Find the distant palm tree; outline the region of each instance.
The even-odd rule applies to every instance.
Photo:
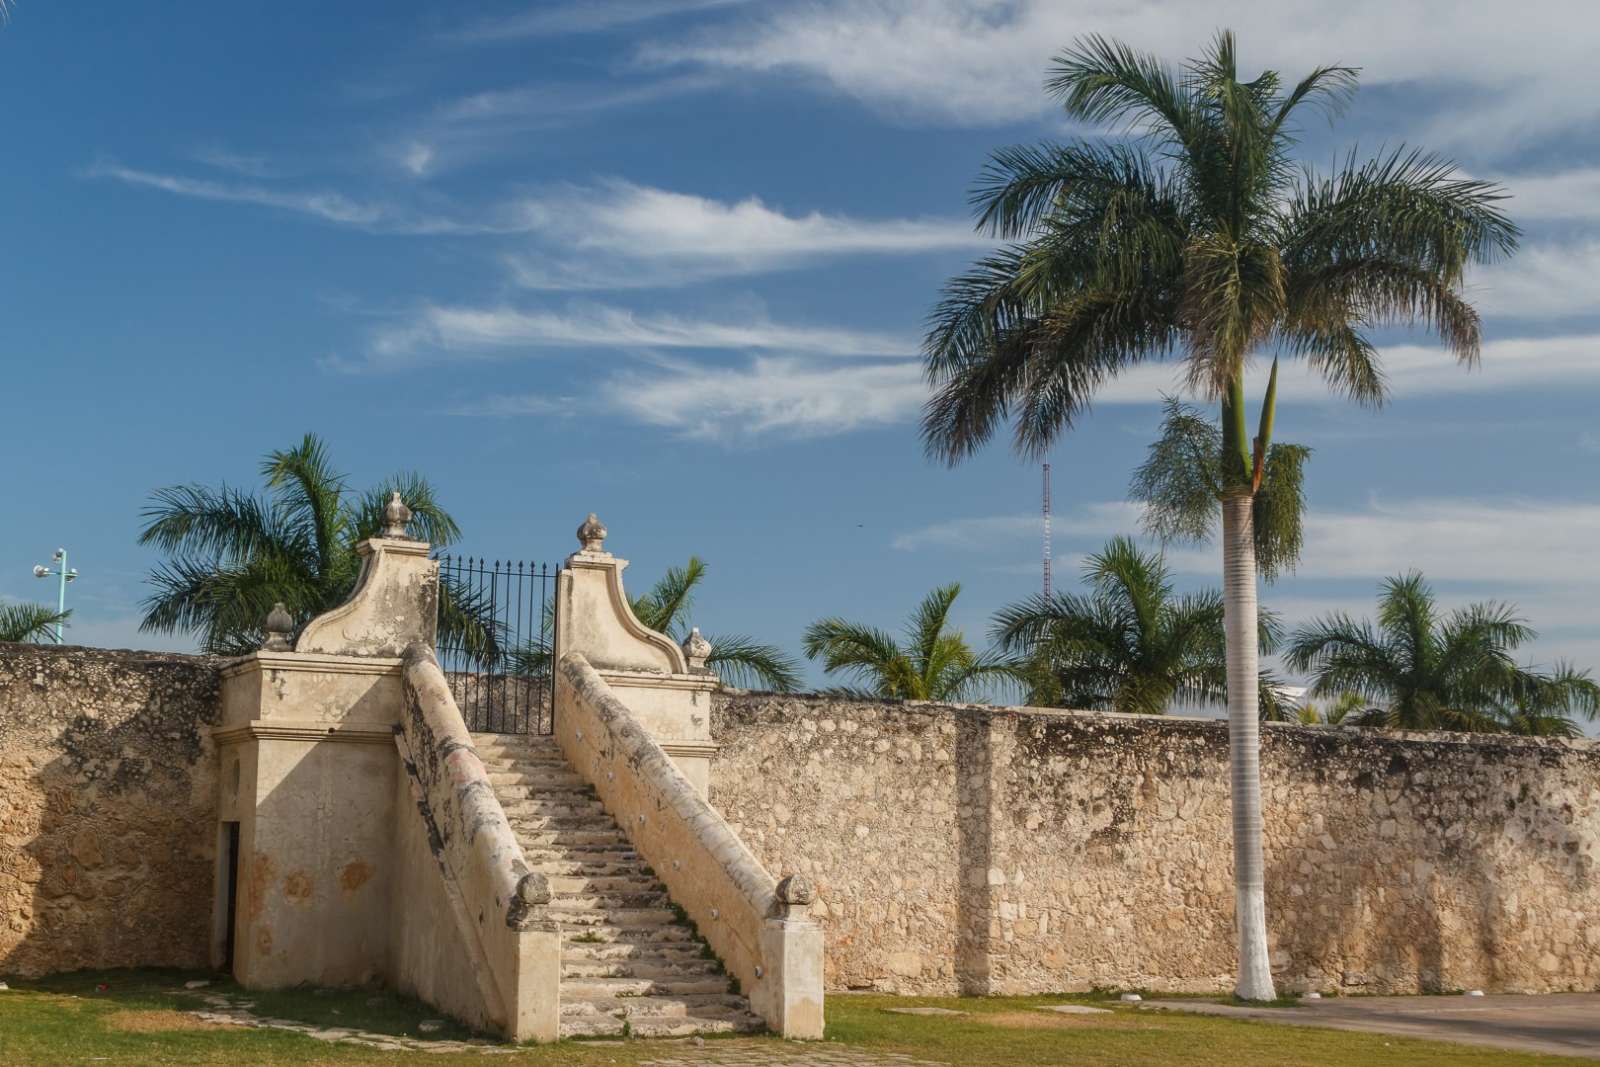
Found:
[[[1117,125],[1132,137],[1013,147],[995,153],[974,198],[981,227],[1012,242],[948,284],[925,343],[925,370],[936,390],[922,427],[929,452],[953,464],[980,448],[1010,418],[1019,452],[1039,456],[1086,412],[1100,387],[1138,365],[1178,356],[1189,387],[1221,405],[1220,478],[1211,508],[1220,512],[1229,654],[1229,719],[1239,971],[1236,991],[1244,999],[1273,999],[1266,930],[1259,785],[1256,509],[1258,494],[1273,491],[1276,361],[1254,440],[1247,429],[1245,369],[1263,351],[1302,358],[1337,391],[1375,405],[1386,395],[1379,355],[1367,333],[1381,323],[1420,325],[1439,335],[1461,363],[1475,364],[1480,352],[1480,317],[1463,296],[1466,267],[1514,250],[1519,231],[1498,209],[1499,187],[1460,176],[1452,163],[1406,148],[1367,163],[1350,156],[1326,179],[1301,169],[1293,159],[1298,111],[1309,104],[1336,114],[1358,82],[1354,67],[1321,66],[1289,88],[1273,70],[1241,82],[1235,38],[1226,31],[1182,72],[1103,36],[1084,37],[1055,59],[1046,87],[1077,123]]]
[[[1325,725],[1341,725],[1348,719],[1358,718],[1368,704],[1358,694],[1341,693],[1330,702],[1319,705],[1310,701],[1297,705],[1285,700],[1270,710],[1264,710],[1262,717],[1263,721],[1295,723],[1308,726]]]
[[[1057,593],[1047,599],[1041,593],[997,612],[993,635],[999,647],[1033,666],[1031,704],[1162,715],[1176,705],[1201,705],[1225,702],[1227,685],[1223,599],[1218,591],[1208,590],[1179,597],[1174,594],[1168,569],[1160,553],[1142,552],[1129,537],[1117,537],[1085,562],[1083,581],[1090,591],[1087,595]],[[1271,652],[1281,635],[1275,617],[1263,612],[1260,636],[1263,648]],[[1258,687],[1263,701],[1274,707],[1278,687],[1267,683]]]
[[[1028,667],[999,655],[974,653],[960,632],[947,630],[949,612],[960,591],[960,584],[954,583],[931,591],[910,618],[904,646],[889,632],[834,617],[821,619],[806,629],[802,649],[809,659],[822,659],[825,671],[857,678],[862,687],[839,690],[845,693],[895,699],[962,701],[971,699],[993,686],[1028,685]]]
[[[1509,604],[1477,603],[1441,616],[1434,592],[1419,572],[1385,580],[1379,600],[1376,626],[1336,612],[1296,631],[1290,638],[1284,660],[1291,669],[1311,674],[1313,694],[1353,693],[1377,706],[1359,716],[1360,724],[1412,730],[1497,731],[1559,733],[1567,729],[1556,722],[1574,711],[1591,715],[1600,703],[1600,691],[1585,673],[1563,665],[1550,676],[1517,664],[1513,653],[1537,635]]]
[[[412,534],[437,546],[448,545],[460,535],[456,523],[438,504],[432,487],[417,474],[400,474],[360,495],[348,488],[344,475],[335,472],[321,439],[308,433],[298,446],[269,453],[259,467],[268,492],[262,497],[224,486],[214,489],[194,484],[159,489],[143,513],[146,524],[139,541],[171,554],[147,578],[155,590],[147,599],[141,630],[158,633],[196,632],[202,651],[233,656],[257,650],[264,638],[262,623],[275,602],[283,602],[298,629],[311,619],[343,602],[354,588],[361,564],[356,545],[379,533],[384,524],[383,508],[394,490],[412,511]],[[458,634],[475,653],[493,658],[496,629],[468,596],[446,584],[441,590],[440,627],[445,634]]]
[[[1527,673],[1514,684],[1495,710],[1494,718],[1501,731],[1516,735],[1574,738],[1583,736],[1583,729],[1573,716],[1580,715],[1592,721],[1600,711],[1600,688],[1587,671],[1579,671],[1570,664],[1558,662],[1550,674]]]
[[[27,603],[9,605],[0,605],[0,642],[17,642],[42,643],[55,640],[54,627],[70,617],[71,611],[59,612],[46,606]]]
[[[723,681],[742,688],[757,687],[779,692],[797,691],[801,683],[799,663],[776,647],[759,643],[744,634],[705,635],[712,648],[706,664]],[[643,595],[630,598],[634,614],[647,626],[682,642],[688,635],[694,590],[706,576],[706,565],[698,556],[691,556],[684,567],[672,567]]]

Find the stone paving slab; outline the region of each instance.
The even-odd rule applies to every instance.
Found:
[[[1524,1051],[1600,1059],[1600,994],[1571,994],[1463,996],[1360,997],[1327,998],[1284,1008],[1251,1007],[1197,1000],[1146,1001],[1141,1010],[1173,1010],[1275,1023],[1371,1032]]]

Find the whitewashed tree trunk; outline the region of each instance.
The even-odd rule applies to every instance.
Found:
[[[1251,1000],[1272,1000],[1275,996],[1269,961],[1265,914],[1259,751],[1257,572],[1253,536],[1253,498],[1246,492],[1234,492],[1223,500],[1224,585],[1233,844],[1235,870],[1238,959],[1237,996]]]

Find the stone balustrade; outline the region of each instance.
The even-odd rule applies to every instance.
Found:
[[[775,879],[751,853],[671,757],[582,654],[569,651],[558,664],[556,736],[571,765],[592,783],[603,803],[733,975],[737,978],[753,1009],[772,1030],[790,1038],[821,1039],[823,1030],[822,934],[806,913],[812,894],[802,878]]]

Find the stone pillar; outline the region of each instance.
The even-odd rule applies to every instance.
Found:
[[[437,565],[428,558],[428,545],[405,536],[409,512],[395,495],[386,511],[385,535],[360,544],[363,566],[350,600],[311,621],[289,649],[287,614],[275,609],[267,620],[264,648],[223,669],[221,722],[213,734],[219,750],[220,823],[239,823],[236,867],[233,975],[246,987],[271,988],[306,983],[335,986],[364,983],[384,976],[387,969],[398,765],[393,736],[403,702],[401,654],[412,641],[434,644],[437,609]],[[213,958],[221,964],[228,935],[227,877],[218,878]],[[228,827],[217,828],[225,845]]]
[[[578,530],[579,550],[568,557],[557,583],[558,609],[554,662],[559,663],[567,652],[581,652],[702,795],[707,796],[711,761],[717,751],[710,734],[710,698],[719,682],[703,665],[710,646],[695,632],[682,648],[665,634],[647,628],[634,614],[622,586],[622,572],[628,564],[603,548],[608,531],[592,512]]]

